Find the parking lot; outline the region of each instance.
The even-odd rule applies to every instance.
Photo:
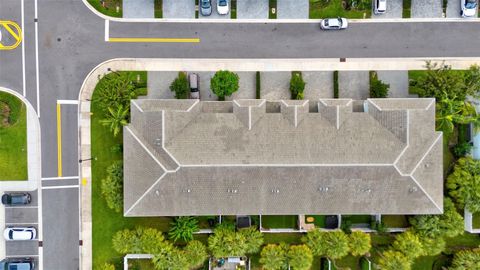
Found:
[[[23,206],[5,206],[5,227],[35,227],[37,230],[37,239],[38,237],[38,193],[36,190],[30,192],[32,199],[30,204]],[[39,245],[38,240],[28,241],[5,241],[6,258],[28,257],[33,258],[38,261],[38,249]]]

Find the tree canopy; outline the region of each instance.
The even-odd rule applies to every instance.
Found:
[[[342,231],[334,231],[328,232],[315,229],[316,230],[311,230],[302,238],[302,242],[306,244],[312,251],[313,255],[318,256],[324,256],[328,257],[332,259],[336,259],[341,258],[347,255],[349,251],[349,239],[347,235]]]
[[[259,261],[262,265],[264,270],[284,270],[288,269],[288,260],[287,255],[288,247],[284,242],[279,244],[269,244],[263,247],[260,255],[261,257]]]
[[[206,261],[208,257],[208,253],[205,245],[201,242],[196,240],[192,240],[187,243],[187,245],[184,250],[186,256],[190,264],[190,268],[196,268],[202,266],[205,261]]]
[[[401,252],[392,250],[388,250],[384,252],[383,252],[380,257],[377,263],[378,268],[384,270],[410,270],[411,268],[411,261]]]
[[[313,256],[311,250],[305,245],[294,245],[289,247],[287,254],[289,265],[292,269],[299,270],[308,270],[311,268],[313,260]]]
[[[405,232],[400,234],[396,236],[396,238],[393,244],[393,249],[398,251],[405,255],[408,259],[412,260],[422,255],[423,255],[423,246],[418,236],[411,231],[407,231]]]
[[[242,229],[237,232],[235,230],[232,226],[226,225],[219,225],[214,230],[213,234],[208,239],[208,246],[210,250],[215,257],[244,256],[251,253],[255,253],[259,251],[261,246],[263,243],[263,235],[259,231],[254,228],[250,228]]]
[[[182,240],[184,241],[188,241],[193,240],[193,234],[199,230],[198,225],[198,221],[195,217],[183,216],[184,217],[179,217],[175,218],[171,225],[170,229],[168,234],[170,239],[174,241]]]
[[[450,195],[460,206],[462,208],[466,207],[471,212],[480,212],[480,161],[472,159],[471,157],[465,157],[459,159],[455,165],[453,173],[448,176],[446,185]]]
[[[370,234],[362,232],[363,231],[353,231],[349,236],[349,241],[350,253],[354,256],[359,256],[367,254],[370,251],[371,247],[371,239]]]
[[[180,99],[187,99],[190,90],[189,86],[189,82],[188,82],[186,73],[184,72],[179,72],[177,78],[172,82],[170,86],[170,90],[175,93],[175,98]]]
[[[231,95],[239,89],[239,78],[237,74],[226,70],[222,70],[215,73],[211,80],[211,89],[216,96],[221,100],[225,100],[225,97]]]
[[[480,249],[476,248],[478,249],[468,250],[461,250],[456,253],[455,254],[452,262],[452,266],[448,269],[453,270],[461,270],[480,269]]]

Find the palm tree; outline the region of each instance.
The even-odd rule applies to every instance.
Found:
[[[198,225],[198,221],[196,218],[187,216],[182,216],[184,217],[179,217],[174,220],[171,224],[171,227],[169,231],[169,237],[174,241],[182,240],[185,241],[189,241],[193,240],[193,234],[199,230]]]
[[[129,108],[124,108],[123,105],[119,105],[116,109],[109,107],[108,110],[107,118],[100,120],[100,123],[105,126],[108,126],[110,130],[114,134],[112,135],[117,136],[123,126],[127,125],[128,123]]]

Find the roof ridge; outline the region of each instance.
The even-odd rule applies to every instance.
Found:
[[[148,189],[132,204],[128,210],[124,212],[124,216],[127,216],[130,211],[134,208],[135,208],[138,203],[152,190],[154,186],[158,184],[161,179],[163,179],[164,176],[168,174],[168,173],[166,170]]]

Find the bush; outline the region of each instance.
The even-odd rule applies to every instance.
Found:
[[[372,230],[376,230],[379,233],[383,233],[387,232],[387,228],[388,229],[384,222],[382,221],[379,222],[379,221],[372,220],[371,224],[371,228]]]
[[[103,196],[107,203],[108,207],[118,213],[122,211],[123,207],[123,161],[117,161],[110,165],[107,169],[107,177],[101,180],[101,192]]]
[[[465,157],[458,160],[456,165],[455,165],[453,173],[448,176],[446,184],[450,196],[457,202],[459,207],[463,209],[465,206],[471,213],[480,212],[480,194],[478,186],[480,171],[480,161],[472,159],[471,157]]]
[[[373,98],[384,98],[388,97],[388,93],[390,85],[388,84],[383,83],[382,81],[378,79],[377,74],[376,72],[372,71],[370,73],[370,97]]]
[[[208,256],[207,250],[205,245],[201,242],[196,240],[195,240],[188,242],[188,243],[184,250],[187,258],[190,263],[191,268],[194,268],[202,266],[205,261],[207,260]]]
[[[256,74],[256,99],[260,99],[261,97],[261,76],[259,71],[257,71]]]
[[[292,72],[291,75],[290,85],[291,99],[296,100],[301,100],[304,98],[304,94],[303,94],[305,87],[306,84],[303,79],[302,74],[303,73],[296,71],[298,72]]]
[[[194,217],[184,216],[183,217],[179,217],[174,220],[171,224],[171,226],[169,232],[169,237],[174,241],[176,241],[180,240],[187,241],[193,240],[193,234],[199,230],[198,224],[198,220]]]
[[[334,71],[333,74],[333,78],[334,94],[334,98],[339,98],[339,85],[338,78],[339,74],[338,76],[338,71]]]
[[[224,101],[226,96],[230,96],[239,89],[239,78],[237,74],[226,70],[222,70],[215,73],[211,80],[211,91],[216,95],[220,101]]]
[[[170,86],[170,90],[175,93],[175,98],[180,99],[186,99],[188,98],[189,90],[189,84],[187,78],[187,76],[185,72],[179,72],[177,78],[172,82]]]
[[[4,92],[0,91],[0,103],[2,102],[6,104],[8,106],[9,110],[8,114],[8,118],[7,120],[9,125],[14,125],[18,120],[21,113],[21,111],[24,105],[22,101],[15,96],[11,94]],[[0,127],[1,125],[3,123],[0,123]],[[0,110],[0,114],[2,113]]]
[[[467,155],[471,152],[471,150],[473,147],[474,146],[467,142],[463,142],[454,146],[453,151],[454,155],[458,158],[463,157]]]

